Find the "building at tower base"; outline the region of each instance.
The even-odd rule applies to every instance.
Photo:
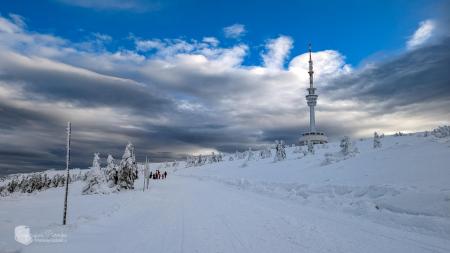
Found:
[[[312,142],[312,144],[323,144],[328,142],[328,139],[324,132],[307,132],[302,134],[299,140],[299,144],[302,145],[306,145],[309,143],[307,142]]]
[[[316,130],[315,123],[315,108],[317,101],[318,96],[319,95],[315,94],[316,89],[313,84],[313,73],[314,75],[313,67],[311,45],[309,45],[309,71],[308,71],[310,79],[310,85],[308,89],[308,95],[306,95],[307,104],[310,110],[310,127],[308,132],[302,134],[299,140],[299,145],[306,145],[311,142],[313,144],[323,144],[328,142],[328,139],[325,133]]]

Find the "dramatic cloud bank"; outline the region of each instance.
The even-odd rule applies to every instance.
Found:
[[[73,165],[82,167],[87,166],[94,152],[120,154],[127,141],[132,141],[137,149],[138,160],[147,155],[154,161],[181,158],[190,153],[217,151],[232,151],[283,139],[293,143],[308,124],[308,112],[304,96],[308,85],[308,57],[305,44],[305,54],[289,56],[295,41],[286,35],[270,39],[260,53],[262,64],[254,66],[242,65],[251,45],[238,42],[225,48],[216,37],[206,37],[201,40],[141,38],[130,36],[136,48],[111,52],[102,46],[113,38],[105,34],[94,34],[90,40],[75,43],[56,36],[29,31],[20,15],[0,16],[0,139],[0,173],[63,167],[64,160],[65,124],[70,120],[73,124]],[[450,64],[449,38],[444,37],[430,45],[426,42],[384,62],[372,63],[355,69],[348,65],[340,52],[333,50],[314,52],[315,82],[318,88],[317,124],[319,129],[328,133],[332,139],[345,135],[362,136],[372,134],[374,130],[388,132],[403,130],[412,131],[431,128],[449,122],[450,80],[447,68]],[[224,30],[229,37],[237,38],[245,33],[244,25],[235,31],[229,27]]]

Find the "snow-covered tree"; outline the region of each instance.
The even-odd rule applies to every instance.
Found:
[[[265,149],[260,150],[260,151],[259,155],[261,159],[271,158],[270,157],[272,156],[271,149],[268,147],[263,148]]]
[[[308,141],[307,144],[308,152],[312,154],[316,154],[315,153],[314,145],[312,141]]]
[[[275,142],[275,146],[276,152],[274,160],[277,161],[281,161],[285,159],[286,159],[286,153],[285,148],[284,141],[280,140],[281,141],[276,140]]]
[[[302,147],[300,146],[295,146],[294,150],[293,151],[294,155],[296,153],[303,153]]]
[[[101,170],[100,163],[100,158],[98,153],[95,153],[94,156],[92,166],[89,171],[87,176],[86,183],[82,190],[82,194],[91,194],[104,193],[104,189],[106,185],[106,178],[105,173]]]
[[[118,177],[118,188],[121,189],[134,189],[134,182],[137,178],[138,171],[137,168],[136,164],[135,153],[133,144],[129,143],[128,143],[126,147],[119,166],[117,175]]]
[[[214,152],[213,151],[211,155],[207,157],[207,162],[210,163],[214,163],[223,161],[223,155],[220,153],[217,154]]]
[[[250,146],[247,152],[246,160],[248,161],[255,160],[255,156],[251,148]]]
[[[374,131],[373,146],[375,148],[380,148],[382,146],[381,142],[381,138],[376,131],[375,133]]]
[[[436,137],[438,138],[442,138],[449,137],[450,135],[450,126],[446,125],[442,126],[440,126],[432,131],[431,134]]]
[[[36,191],[40,191],[55,187],[61,187],[65,185],[65,176],[61,174],[57,174],[50,177],[44,172],[37,172],[35,173],[30,173],[28,174],[15,176],[13,179],[6,184],[0,185],[0,196],[5,196],[11,194],[15,192],[27,193],[31,193]],[[86,173],[81,171],[76,174],[71,174],[69,179],[69,183],[76,181],[82,180],[82,179]]]
[[[250,146],[248,150],[246,153],[246,158],[244,162],[241,166],[242,167],[246,167],[250,161],[255,160],[255,156]]]
[[[355,146],[352,142],[350,138],[348,136],[344,136],[340,143],[341,153],[345,156],[353,154],[358,152],[357,148]]]
[[[235,158],[236,160],[241,159],[247,158],[246,157],[246,153],[244,152],[240,152],[236,150],[235,154]]]
[[[116,187],[118,183],[118,167],[115,161],[115,160],[111,154],[109,154],[107,158],[107,166],[105,169],[105,173],[107,184],[110,188]]]

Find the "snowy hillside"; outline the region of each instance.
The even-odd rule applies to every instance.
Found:
[[[15,194],[0,198],[0,252],[233,252],[450,252],[450,139],[418,135],[388,136],[381,139],[382,147],[373,149],[373,139],[357,140],[353,143],[359,151],[344,157],[340,152],[339,142],[315,146],[314,155],[296,147],[286,148],[286,160],[274,162],[274,149],[271,157],[261,159],[257,152],[244,156],[226,155],[221,162],[188,167],[183,162],[174,167],[152,164],[151,169],[168,170],[170,176],[165,180],[151,180],[149,191],[142,192],[143,181],[142,174],[135,183],[135,189],[116,193],[87,195],[80,194],[85,182],[79,181],[70,184],[68,219],[68,226],[62,227],[63,188],[54,188],[29,194]],[[19,225],[29,226],[33,235],[53,240],[55,234],[63,237],[63,242],[34,242],[27,246],[14,242],[14,228]]]

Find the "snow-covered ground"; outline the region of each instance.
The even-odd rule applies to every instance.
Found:
[[[84,183],[80,181],[70,184],[68,218],[68,226],[62,227],[63,188],[55,188],[31,194],[15,194],[0,199],[0,252],[357,252],[450,252],[450,143],[448,139],[437,139],[432,137],[403,136],[382,138],[382,148],[372,149],[372,139],[355,141],[360,153],[347,159],[324,165],[324,154],[338,152],[340,143],[331,143],[326,147],[317,146],[314,154],[303,157],[292,148],[287,148],[287,160],[274,163],[272,158],[247,161],[241,160],[228,161],[196,167],[184,168],[183,163],[171,170],[167,180],[151,181],[150,191],[142,192],[142,177],[137,181],[135,190],[105,195],[80,195]],[[14,228],[19,225],[30,226],[32,234],[40,238],[54,239],[55,235],[63,236],[63,242],[34,242],[27,246],[17,243],[14,239]]]

